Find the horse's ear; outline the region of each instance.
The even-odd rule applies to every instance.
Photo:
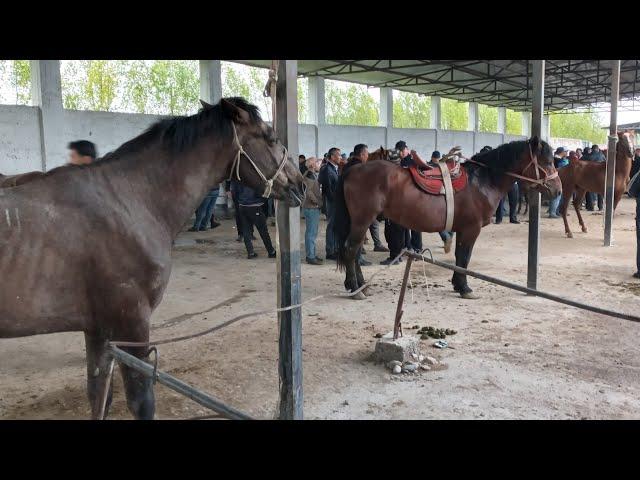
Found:
[[[220,102],[220,104],[226,116],[232,120],[237,123],[241,123],[248,124],[250,119],[248,112],[223,98]]]
[[[201,99],[200,98],[200,102],[203,108],[206,109],[214,107],[210,104]]]
[[[541,146],[539,137],[537,136],[532,136],[529,142],[533,151],[537,150]]]

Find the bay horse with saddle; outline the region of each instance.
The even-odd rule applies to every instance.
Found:
[[[4,279],[0,293],[0,338],[11,338],[58,332],[83,331],[86,343],[87,389],[93,419],[106,416],[111,400],[112,382],[107,392],[110,359],[107,349],[110,341],[135,342],[144,346],[149,340],[150,317],[161,301],[170,278],[172,242],[211,187],[232,176],[260,193],[299,207],[303,197],[303,177],[284,147],[278,142],[272,129],[260,117],[258,109],[241,98],[228,98],[213,106],[204,103],[200,112],[192,116],[169,118],[156,123],[143,133],[93,164],[64,166],[32,177],[28,182],[0,188],[0,277]],[[129,410],[138,419],[153,419],[155,410],[152,380],[124,365],[120,365]],[[138,358],[148,359],[148,347],[129,346],[122,348]],[[107,395],[107,403],[104,412],[101,400]]]
[[[336,209],[335,232],[338,244],[338,268],[345,271],[345,288],[353,293],[366,283],[355,256],[363,241],[367,228],[379,214],[406,228],[422,232],[439,232],[445,230],[447,222],[447,205],[441,168],[424,174],[413,169],[405,169],[391,162],[366,162],[348,168],[340,178],[336,194]],[[456,232],[456,266],[466,268],[471,258],[473,247],[482,228],[490,223],[499,201],[509,191],[514,181],[520,180],[525,188],[534,188],[549,198],[560,193],[561,185],[553,161],[553,151],[547,143],[535,137],[525,141],[514,141],[487,152],[475,155],[460,166],[453,162],[446,163],[455,193],[451,192],[453,199],[449,207],[451,230]],[[466,275],[454,273],[452,278],[453,288],[464,298],[477,298],[468,284]],[[352,298],[363,299],[369,293],[366,287]]]

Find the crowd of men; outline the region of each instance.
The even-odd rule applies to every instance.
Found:
[[[312,265],[322,265],[325,260],[317,255],[316,242],[322,213],[326,215],[325,259],[336,260],[338,248],[334,234],[335,208],[335,195],[340,173],[340,167],[353,162],[367,162],[369,154],[367,144],[357,144],[348,156],[336,147],[331,148],[322,158],[299,156],[299,165],[306,187],[306,196],[301,210],[305,219],[305,234],[304,238],[306,262]],[[276,258],[276,253],[267,226],[267,217],[274,216],[273,200],[262,197],[252,189],[235,181],[226,181],[224,185],[227,197],[233,202],[237,234],[236,242],[244,242],[248,259],[258,257],[253,245],[254,229],[258,230],[269,258]],[[379,263],[386,265],[402,262],[399,253],[405,248],[418,252],[423,249],[421,232],[408,229],[388,219],[384,219],[384,236],[388,247],[381,241],[379,231],[379,219],[375,220],[369,228],[375,252],[389,252],[389,257]],[[195,212],[195,221],[189,231],[202,231],[220,226],[214,217],[214,210],[222,185],[218,185],[209,191]],[[640,278],[640,148],[635,148],[628,194],[637,200],[636,219],[637,249],[635,278]],[[606,157],[596,144],[583,150],[568,151],[565,147],[558,147],[554,153],[554,166],[559,169],[567,167],[572,159],[605,163]],[[98,161],[96,145],[86,139],[68,143],[70,165],[85,165]],[[406,142],[401,140],[396,143],[395,149],[399,156],[401,167],[408,168],[413,165],[424,168],[441,160],[441,152],[433,151],[429,162],[425,162],[414,150],[410,150]],[[517,217],[517,207],[519,196],[519,184],[515,182],[505,198],[501,199],[495,214],[495,224],[502,223],[505,203],[508,199],[510,223],[519,224]],[[602,194],[587,192],[585,200],[585,208],[593,212],[596,203],[599,211],[604,207]],[[550,200],[548,214],[550,218],[559,218],[560,196]],[[451,249],[453,232],[439,232],[446,253]],[[358,253],[358,261],[361,266],[372,265],[364,257],[366,250],[362,247]],[[485,146],[480,152],[491,150],[491,146]]]

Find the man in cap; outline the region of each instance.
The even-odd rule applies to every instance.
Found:
[[[558,147],[554,153],[554,166],[558,169],[566,166],[570,163],[567,158],[568,152],[565,147]],[[562,195],[560,192],[555,198],[551,199],[549,203],[548,216],[550,218],[560,218],[559,211],[558,212]]]

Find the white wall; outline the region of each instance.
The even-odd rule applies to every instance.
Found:
[[[389,144],[385,146],[388,148],[394,148],[396,142],[402,140],[406,141],[409,148],[417,151],[423,159],[428,160],[432,152],[437,149],[436,146],[436,130],[432,129],[405,129],[391,128],[388,137]],[[375,149],[379,148],[379,145],[369,145],[370,149]]]
[[[152,115],[104,112],[64,110],[64,128],[65,138],[72,140],[82,139],[91,141],[97,145],[99,157],[114,150],[127,141],[132,139],[142,133],[152,124],[164,116]],[[55,158],[55,165],[50,161],[46,168],[50,169],[59,166],[67,162],[68,158]]]
[[[320,125],[318,135],[318,144],[319,154],[322,155],[327,152],[330,148],[335,147],[339,148],[348,155],[356,144],[361,143],[367,144],[372,149],[379,148],[380,145],[386,145],[386,127],[380,127],[342,126],[332,125]],[[306,155],[305,151],[301,153]]]
[[[7,175],[42,169],[41,138],[39,124],[39,107],[33,107],[0,105],[0,173]]]
[[[309,156],[322,155],[335,145],[348,154],[357,143],[366,143],[373,151],[381,145],[391,149],[398,140],[404,140],[426,159],[434,149],[446,154],[452,146],[460,145],[465,155],[471,155],[486,145],[494,147],[510,141],[526,139],[525,135],[519,136],[467,131],[454,131],[427,129],[404,129],[376,127],[321,125],[300,124],[299,129],[299,153]],[[42,169],[39,111],[38,107],[0,105],[0,173],[13,174]],[[64,141],[84,139],[94,142],[97,146],[99,155],[103,155],[138,135],[163,116],[136,114],[64,110]],[[63,164],[68,160],[61,153],[48,159],[47,170]],[[562,139],[565,145],[571,144],[568,139]]]

